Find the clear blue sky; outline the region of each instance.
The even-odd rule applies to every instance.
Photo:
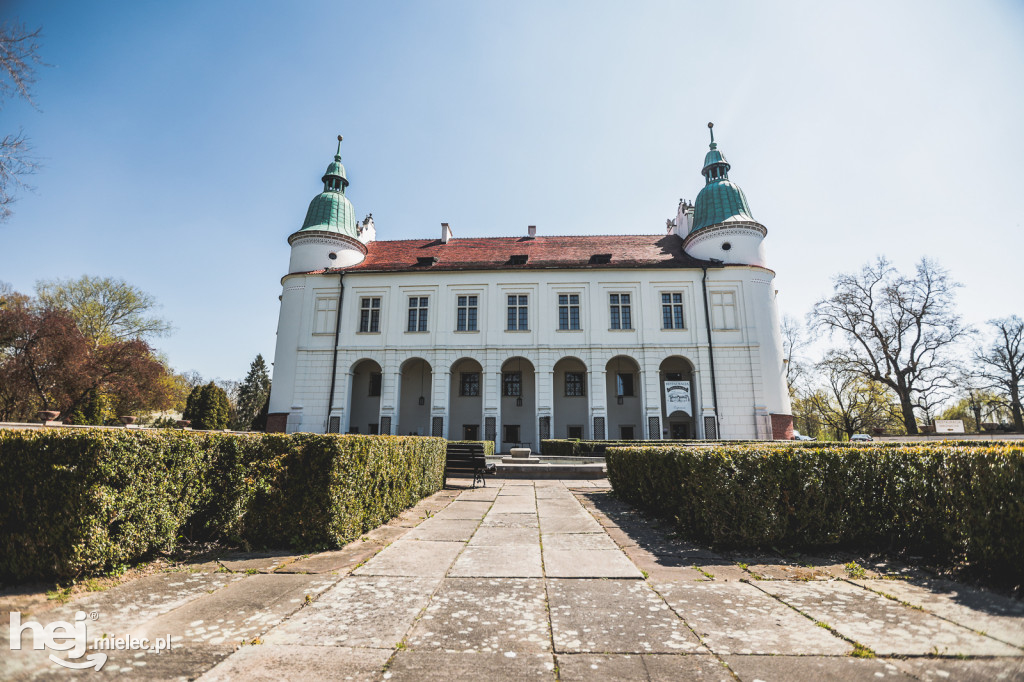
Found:
[[[692,200],[699,190],[709,119],[757,218],[768,228],[768,262],[776,270],[782,312],[802,316],[831,289],[830,277],[883,254],[908,271],[920,256],[934,257],[964,283],[959,308],[971,323],[1023,311],[1021,195],[1024,175],[1024,4],[1013,0],[965,2],[483,2],[76,2],[0,0],[1,15],[43,28],[42,58],[54,66],[40,70],[35,95],[40,112],[13,101],[0,110],[0,134],[23,128],[44,165],[0,231],[0,278],[28,293],[37,279],[94,275],[121,277],[154,295],[178,330],[157,343],[176,369],[240,380],[257,353],[273,359],[280,279],[288,266],[287,236],[300,226],[340,131],[351,199],[359,216],[373,212],[379,239],[435,237],[446,220],[458,236],[520,235],[533,223],[542,234],[661,233],[681,196]]]

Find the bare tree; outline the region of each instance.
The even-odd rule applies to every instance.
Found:
[[[917,396],[951,384],[953,380],[953,352],[957,343],[972,333],[955,311],[955,291],[960,285],[949,278],[949,273],[925,257],[917,264],[914,276],[908,277],[901,274],[882,256],[856,273],[843,273],[834,278],[834,295],[815,304],[812,315],[815,328],[839,333],[847,343],[846,347],[833,351],[830,357],[847,371],[888,387],[899,400],[903,422],[909,435],[919,433],[914,411],[917,406]]]
[[[0,23],[0,106],[7,98],[20,97],[35,106],[30,89],[35,82],[35,68],[44,65],[38,55],[40,29],[29,31],[19,23]],[[11,215],[10,205],[15,201],[15,189],[25,186],[21,178],[34,172],[37,166],[31,155],[31,147],[23,132],[5,133],[0,140],[0,223]]]
[[[975,354],[975,359],[979,367],[978,374],[985,388],[996,391],[1006,396],[1015,431],[1024,431],[1024,419],[1022,413],[1021,393],[1024,382],[1024,320],[1018,316],[1014,315],[1008,318],[990,320],[989,324],[996,329],[996,338],[988,348]]]
[[[823,424],[831,428],[837,435],[844,434],[848,437],[860,432],[868,432],[877,428],[884,428],[893,422],[894,406],[883,387],[847,369],[845,361],[830,356],[815,366],[818,373],[824,377],[825,385],[813,392],[805,399],[810,409]]]
[[[784,315],[781,321],[780,329],[782,338],[784,358],[786,369],[785,378],[792,394],[794,387],[806,375],[806,367],[802,352],[809,344],[805,329],[797,319],[789,315]]]

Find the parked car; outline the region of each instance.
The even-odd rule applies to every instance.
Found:
[[[794,429],[793,434],[793,439],[799,441],[813,441],[817,438],[806,435],[801,434],[799,431]]]
[[[850,439],[850,442],[864,442],[873,441],[873,437],[868,434],[861,433],[857,434],[853,434]]]

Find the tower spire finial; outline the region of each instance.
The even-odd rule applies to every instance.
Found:
[[[338,142],[336,154],[336,157],[340,157],[340,145],[343,139],[343,136],[339,134],[337,137]]]
[[[716,148],[716,145],[714,140],[713,127],[714,126],[713,122],[709,122],[708,125],[709,130],[711,139],[711,145],[710,145],[712,149]]]

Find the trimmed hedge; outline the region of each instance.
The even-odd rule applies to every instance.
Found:
[[[546,439],[541,441],[541,455],[547,457],[565,457],[602,456],[608,447],[625,447],[640,445],[662,445],[705,444],[716,441],[688,440],[628,441],[618,440],[580,440],[570,439]]]
[[[0,431],[0,560],[0,580],[40,577],[70,578],[138,560],[151,552],[172,549],[182,536],[192,540],[223,539],[266,547],[320,548],[340,546],[443,487],[445,440],[438,438],[296,434],[246,435],[169,431],[59,429],[40,431]]]
[[[473,441],[461,440],[459,441],[448,441],[448,444],[456,445],[461,444],[467,444],[482,445],[484,449],[484,456],[494,456],[495,452],[495,445],[494,441]]]
[[[615,448],[607,452],[607,470],[614,490],[621,498],[672,522],[690,538],[720,546],[799,548],[846,546],[873,551],[904,552],[951,563],[967,562],[976,572],[1017,585],[1024,577],[1024,447],[1019,444],[968,443],[949,440],[943,443],[815,446],[757,445],[717,445],[685,448],[671,447]]]

